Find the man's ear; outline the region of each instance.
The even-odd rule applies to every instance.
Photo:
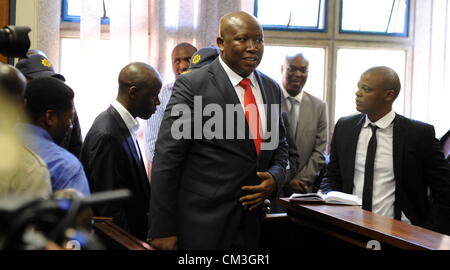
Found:
[[[393,90],[386,90],[386,94],[385,97],[387,101],[392,102],[395,100],[395,91]]]
[[[136,96],[137,89],[136,86],[132,86],[130,87],[129,87],[128,91],[130,99],[131,98],[137,97]]]
[[[222,53],[223,49],[224,51],[224,47],[223,45],[224,41],[222,37],[217,37],[216,41],[217,45]]]
[[[43,115],[43,120],[46,126],[50,127],[53,126],[56,120],[56,112],[53,110],[47,110]]]

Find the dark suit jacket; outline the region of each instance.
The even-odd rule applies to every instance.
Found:
[[[398,207],[414,225],[423,226],[437,231],[450,233],[450,168],[445,162],[439,148],[439,144],[436,138],[433,126],[406,118],[400,115],[395,116],[393,131],[393,157],[394,172],[396,183],[395,202]],[[342,118],[337,122],[334,132],[331,147],[331,155],[325,178],[322,182],[321,187],[325,192],[335,190],[352,193],[356,150],[359,135],[366,116],[360,113],[359,115]],[[430,188],[433,199],[431,203],[428,194]]]
[[[108,203],[94,209],[94,215],[110,217],[113,217],[115,223],[137,237],[142,239],[146,239],[148,214],[150,195],[150,187],[143,162],[140,160],[131,135],[120,115],[111,105],[107,110],[99,115],[94,122],[85,139],[82,150],[81,159],[87,175],[92,193],[93,192],[112,190],[126,188],[130,190],[132,194],[132,198],[124,202]]]
[[[209,104],[218,104],[223,110],[223,119],[225,124],[225,104],[237,105],[237,118],[243,120],[247,131],[248,127],[239,99],[218,59],[209,65],[179,77],[174,85],[172,96],[166,109],[156,144],[156,150],[152,168],[152,188],[149,224],[149,238],[157,237],[178,236],[178,248],[183,249],[226,249],[232,246],[241,232],[244,248],[257,249],[261,222],[263,216],[261,211],[245,211],[238,199],[248,193],[241,191],[242,186],[260,184],[260,180],[256,175],[256,171],[269,171],[274,177],[280,189],[284,180],[287,161],[287,147],[284,129],[280,120],[280,109],[272,110],[269,105],[266,111],[268,128],[279,129],[279,137],[275,138],[278,146],[275,150],[264,150],[257,156],[252,139],[206,139],[203,135],[196,139],[174,139],[171,134],[171,126],[179,117],[170,114],[176,104],[182,104],[194,110],[194,96],[202,97],[202,109]],[[281,93],[278,85],[273,80],[256,71],[256,77],[261,89],[265,104],[280,104]],[[193,123],[191,114],[184,122],[192,128],[191,133],[201,130],[203,124],[212,117],[204,116],[197,123]],[[271,124],[271,112],[277,124]],[[224,127],[222,135],[226,133],[228,127]],[[230,126],[236,131],[235,126]]]
[[[281,185],[283,188],[278,190],[276,197],[271,199],[270,213],[283,213],[287,211],[278,204],[277,200],[281,197],[285,197],[291,195],[287,188],[287,187],[290,182],[297,174],[298,169],[300,162],[299,154],[298,153],[294,138],[289,131],[290,129],[290,125],[286,111],[281,113],[283,122],[286,131],[286,139],[288,146],[288,153],[289,169],[286,170],[286,177]]]

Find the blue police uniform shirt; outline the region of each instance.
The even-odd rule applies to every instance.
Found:
[[[86,196],[90,195],[90,191],[87,179],[81,162],[72,154],[55,143],[47,131],[37,126],[28,124],[19,124],[18,129],[25,143],[29,148],[40,156],[46,163],[50,173],[53,192],[63,189],[71,188],[79,191]]]

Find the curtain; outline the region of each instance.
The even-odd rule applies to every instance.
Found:
[[[174,0],[168,1],[154,0],[150,0],[150,18],[149,22],[150,32],[150,63],[159,70],[165,82],[169,82],[175,79],[171,67],[171,52],[174,46],[181,42],[189,42],[199,49],[206,46],[216,45],[216,39],[218,34],[219,20],[222,16],[230,12],[248,9],[249,3],[254,1],[244,0],[222,0],[218,1],[204,0]],[[245,10],[249,13],[253,10]]]
[[[117,94],[117,80],[120,69],[131,62],[138,61],[148,63],[160,71],[163,81],[167,83],[175,79],[171,67],[171,52],[174,46],[181,42],[190,42],[198,48],[211,45],[215,45],[220,17],[232,11],[245,10],[249,13],[253,12],[253,0],[224,0],[218,1],[202,0],[73,0],[81,2],[80,37],[75,39],[61,38],[61,72],[66,78],[68,84],[75,90],[75,104],[80,120],[83,137],[85,136],[96,116],[102,111],[106,109]],[[102,25],[100,18],[104,13],[104,2],[106,10],[106,15],[109,19],[109,25]]]
[[[431,1],[416,1],[416,13],[414,45],[414,54],[412,100],[411,113],[412,111],[412,118],[427,122],[435,126],[436,134],[438,138],[445,134],[450,128],[450,55],[450,0],[433,0]]]

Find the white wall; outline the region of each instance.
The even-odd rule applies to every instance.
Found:
[[[32,31],[29,35],[31,43],[30,49],[39,49],[46,53],[53,64],[56,71],[59,71],[60,27],[61,1],[57,0],[16,0],[16,25],[21,25],[30,27]]]

